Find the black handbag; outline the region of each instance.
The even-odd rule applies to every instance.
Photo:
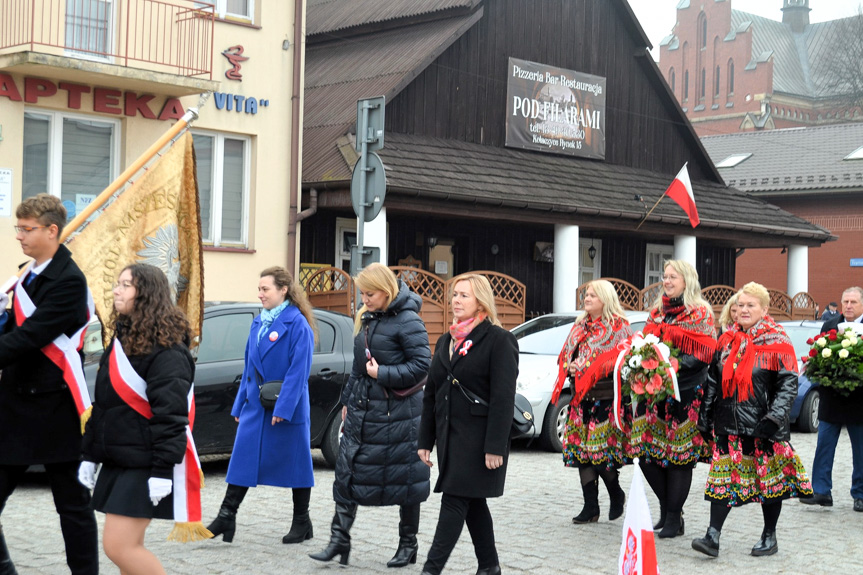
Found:
[[[264,409],[274,409],[280,393],[283,381],[279,380],[275,380],[262,383],[260,375],[256,371],[256,376],[260,393],[259,401]]]
[[[513,432],[518,435],[527,435],[534,427],[534,419],[531,405],[528,399],[521,394],[515,393],[512,426]],[[454,386],[458,387],[469,402],[483,406],[488,407],[488,402],[478,396],[460,384],[460,382],[450,374],[449,378]]]

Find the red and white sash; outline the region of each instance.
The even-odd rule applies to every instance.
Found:
[[[203,485],[203,476],[192,433],[195,415],[194,385],[191,385],[187,398],[189,424],[185,427],[186,445],[183,461],[173,467],[173,511],[175,526],[167,539],[185,542],[210,538],[212,534],[203,527],[200,492]],[[109,375],[111,384],[114,390],[127,405],[146,419],[150,419],[153,415],[147,394],[147,383],[134,369],[125,353],[119,340],[115,337],[109,359]]]
[[[78,415],[81,419],[81,429],[83,434],[85,424],[90,414],[91,402],[84,374],[82,362],[79,352],[83,346],[83,341],[88,323],[95,313],[94,302],[89,287],[87,293],[88,317],[86,322],[70,337],[64,334],[60,335],[41,350],[49,360],[62,370],[64,379],[72,395]],[[19,327],[36,311],[36,307],[24,288],[24,279],[31,273],[32,261],[18,280],[14,289],[14,305],[16,325]]]

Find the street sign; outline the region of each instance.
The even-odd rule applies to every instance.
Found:
[[[357,152],[363,153],[362,144],[367,143],[366,151],[370,152],[378,150],[384,147],[384,128],[385,96],[381,96],[373,98],[357,100],[357,129],[355,146]]]
[[[863,267],[863,258],[851,258],[850,261],[850,267]]]
[[[380,248],[367,246],[362,249],[364,253],[360,254],[359,246],[355,245],[351,245],[351,257],[350,272],[352,277],[356,277],[357,274],[371,264],[380,261]]]
[[[351,198],[354,211],[358,218],[364,222],[371,221],[376,218],[384,204],[386,188],[386,176],[383,164],[379,156],[374,153],[369,153],[365,156],[360,158],[354,168],[351,184]],[[365,190],[360,189],[365,179]],[[364,159],[366,166],[364,170],[362,166]],[[365,202],[361,201],[364,194]]]

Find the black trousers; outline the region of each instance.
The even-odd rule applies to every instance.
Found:
[[[73,575],[97,575],[99,568],[98,539],[98,529],[94,513],[90,505],[90,492],[78,482],[77,473],[79,461],[44,464],[52,491],[55,507],[60,517],[60,523],[65,543],[67,563]],[[18,485],[28,466],[0,466],[0,515],[9,497]]]
[[[427,557],[423,570],[436,575],[441,573],[460,536],[463,526],[467,525],[474,547],[479,569],[491,568],[499,564],[495,543],[493,521],[485,498],[466,498],[444,493],[442,497],[439,518],[432,545]]]

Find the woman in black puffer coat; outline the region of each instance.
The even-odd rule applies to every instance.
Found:
[[[384,265],[375,263],[363,270],[355,280],[364,304],[357,314],[355,326],[354,359],[351,376],[342,393],[344,430],[337,459],[333,491],[336,504],[329,545],[321,552],[309,556],[314,559],[327,562],[340,555],[340,563],[346,566],[350,552],[350,530],[359,505],[400,506],[399,547],[387,567],[401,567],[416,561],[418,547],[416,538],[421,503],[427,499],[430,491],[429,468],[417,458],[417,441],[424,393],[420,390],[407,397],[399,397],[396,392],[413,389],[425,379],[430,363],[430,353],[426,329],[418,314],[422,301]]]

